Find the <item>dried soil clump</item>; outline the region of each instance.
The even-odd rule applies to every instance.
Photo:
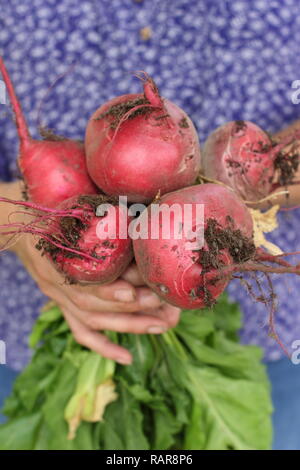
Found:
[[[217,276],[207,282],[204,275],[212,270],[221,269],[224,265],[222,258],[222,254],[226,249],[232,258],[233,263],[237,264],[245,262],[255,257],[256,248],[252,240],[243,235],[239,229],[234,229],[233,220],[229,217],[227,218],[228,226],[225,228],[221,227],[215,219],[208,219],[204,234],[206,244],[206,248],[199,249],[197,262],[202,265],[201,284],[191,292],[191,296],[204,298],[205,306],[212,307],[216,302],[209,289],[209,285],[215,285],[223,276]]]
[[[52,141],[64,141],[68,140],[67,138],[63,136],[57,135],[50,129],[45,127],[39,127],[39,132],[43,140]]]
[[[242,234],[242,232],[238,229],[233,229],[233,222],[231,218],[228,218],[228,225],[225,229],[220,226],[216,220],[212,219],[208,219],[207,225],[204,232],[205,241],[208,249],[202,248],[199,252],[198,262],[203,266],[203,274],[213,269],[219,269],[223,264],[220,258],[221,252],[227,249],[235,264],[246,262],[255,256],[256,248],[252,240]]]
[[[286,186],[292,183],[299,166],[299,152],[295,151],[288,152],[280,151],[274,160],[274,164],[275,170],[279,172],[278,183],[282,186]]]
[[[108,110],[99,115],[100,116],[94,119],[97,120],[102,119],[107,117],[110,118],[110,125],[111,129],[116,129],[124,116],[128,113],[126,120],[127,119],[131,119],[137,116],[147,114],[153,112],[153,108],[150,108],[150,103],[147,98],[141,97],[111,106]],[[131,109],[133,111],[130,113]],[[134,108],[139,107],[136,109]]]

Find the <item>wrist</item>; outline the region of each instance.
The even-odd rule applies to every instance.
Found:
[[[9,199],[16,200],[23,200],[23,195],[22,191],[23,183],[21,180],[17,180],[10,183],[1,183],[1,195]]]

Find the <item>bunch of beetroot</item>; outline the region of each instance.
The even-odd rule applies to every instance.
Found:
[[[145,282],[166,301],[183,308],[199,308],[212,305],[237,273],[262,271],[266,274],[287,272],[300,273],[300,265],[294,266],[283,260],[283,255],[273,257],[253,244],[253,221],[246,202],[259,201],[280,186],[294,183],[299,161],[296,133],[278,142],[253,123],[242,121],[230,122],[214,131],[205,144],[201,158],[198,137],[192,122],[185,112],[173,103],[161,96],[153,80],[145,74],[138,76],[143,82],[143,93],[119,96],[102,105],[93,114],[87,124],[84,143],[57,136],[44,130],[40,141],[31,138],[20,106],[1,57],[0,70],[5,81],[15,115],[20,142],[19,165],[25,182],[28,202],[14,202],[26,206],[32,218],[30,224],[8,224],[5,228],[7,234],[31,233],[40,237],[37,246],[71,282],[110,282],[120,276],[134,256]],[[186,231],[182,219],[176,217],[174,207],[182,213],[189,206],[191,231]],[[150,230],[155,225],[156,236],[136,237],[140,226]],[[136,218],[129,209],[140,202],[149,206]],[[197,206],[204,207],[203,219],[199,222],[197,216]],[[203,244],[195,247],[194,243],[198,233],[203,235]],[[127,196],[128,205],[119,205],[117,196]],[[164,222],[169,217],[169,236],[163,233]],[[201,166],[202,180],[211,182],[197,184]],[[104,203],[107,210],[98,212]],[[120,224],[124,231],[120,235]]]
[[[20,144],[18,163],[24,180],[27,202],[14,201],[15,204],[25,206],[32,219],[30,223],[7,224],[2,230],[13,237],[20,233],[31,233],[40,237],[36,247],[52,261],[58,270],[64,274],[68,282],[111,282],[121,275],[133,258],[132,242],[128,235],[128,227],[132,219],[125,206],[120,206],[114,196],[123,195],[128,197],[128,202],[150,202],[158,193],[162,194],[195,183],[200,167],[200,150],[196,131],[188,116],[174,104],[160,97],[155,84],[151,78],[145,75],[140,76],[144,83],[144,93],[125,95],[114,99],[99,108],[88,121],[84,143],[55,135],[46,129],[42,129],[43,140],[35,140],[30,136],[23,113],[4,63],[0,57],[0,70],[4,79],[15,116]],[[97,212],[98,206],[106,206],[108,210]]]

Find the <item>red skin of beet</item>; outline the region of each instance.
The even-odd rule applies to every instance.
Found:
[[[88,223],[88,227],[80,232],[80,236],[77,249],[90,255],[94,252],[99,258],[94,261],[86,258],[68,257],[67,252],[61,250],[54,261],[47,253],[48,258],[52,261],[57,269],[66,276],[68,280],[83,284],[88,283],[92,283],[103,284],[112,282],[122,274],[131,261],[133,256],[131,238],[121,239],[117,237],[113,238],[109,238],[109,234],[115,233],[118,234],[119,228],[119,211],[125,209],[114,206],[117,216],[115,219],[115,212],[111,208],[104,217],[100,217],[93,215],[87,219]],[[101,223],[108,228],[107,236],[99,238],[96,231],[98,223]],[[74,207],[73,201],[77,198],[73,198],[60,205],[59,209],[64,209]],[[127,227],[131,219],[127,216]],[[121,217],[126,217],[125,213]]]
[[[67,139],[35,141],[30,135],[23,112],[15,93],[14,88],[9,75],[2,58],[0,56],[0,69],[7,89],[16,119],[16,124],[20,142],[19,160],[19,166],[25,181],[27,195],[30,200],[45,207],[55,208],[63,201],[73,196],[84,194],[97,194],[99,192],[89,176],[87,170],[85,153],[83,144],[77,141]]]
[[[96,194],[100,192],[93,183],[87,172],[86,162],[83,144],[72,140],[56,141],[38,141],[30,138],[20,145],[19,166],[27,186],[27,194],[30,200],[46,207],[56,207],[63,201],[73,196],[84,194]]]
[[[150,202],[158,193],[163,194],[193,184],[198,174],[200,166],[200,149],[197,134],[192,122],[180,108],[170,101],[154,96],[153,102],[158,108],[148,113],[138,115],[124,120],[117,131],[110,128],[111,120],[106,117],[98,118],[112,106],[132,100],[145,98],[143,94],[128,94],[116,98],[101,106],[90,118],[86,131],[85,142],[88,170],[90,175],[98,187],[102,189],[106,194],[127,196],[129,201],[144,203]],[[171,117],[160,118],[167,115]]]
[[[162,239],[161,232],[159,239],[138,239],[133,241],[135,257],[140,271],[146,283],[161,297],[168,302],[176,306],[189,309],[194,308],[202,308],[206,306],[203,295],[196,296],[192,293],[198,292],[204,284],[209,291],[212,298],[216,299],[224,291],[230,279],[225,277],[213,284],[209,284],[209,280],[214,279],[217,274],[217,270],[211,270],[202,276],[202,267],[197,260],[197,252],[186,248],[185,244],[187,239],[174,239],[174,231],[171,229],[171,240]],[[224,228],[228,226],[227,216],[230,216],[234,222],[234,228],[239,229],[247,237],[252,237],[253,225],[250,214],[243,202],[230,190],[222,186],[214,184],[205,184],[185,188],[166,195],[161,198],[159,204],[165,204],[169,206],[176,203],[183,207],[184,204],[204,204],[204,228],[208,219],[213,218]],[[233,261],[227,250],[224,250],[221,258],[226,266],[232,265]],[[150,210],[148,206],[148,222],[151,218]],[[193,226],[196,221],[193,216]],[[203,249],[207,249],[206,243]]]
[[[207,139],[203,148],[202,155],[202,169],[204,176],[224,183],[234,189],[236,193],[245,200],[256,201],[268,195],[272,191],[275,172],[274,165],[274,160],[271,156],[270,151],[272,144],[270,137],[259,127],[253,123],[248,121],[234,121],[225,124],[216,129]]]

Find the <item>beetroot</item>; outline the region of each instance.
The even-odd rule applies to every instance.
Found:
[[[202,169],[204,176],[222,182],[235,190],[238,195],[247,201],[257,201],[267,196],[279,186],[291,184],[299,163],[299,154],[289,147],[294,140],[298,133],[289,135],[277,143],[259,127],[250,121],[233,121],[225,124],[216,129],[208,138],[204,146],[202,154]]]
[[[19,159],[19,166],[25,181],[26,190],[28,198],[36,203],[49,207],[57,207],[58,204],[66,199],[79,194],[95,194],[99,192],[91,180],[87,172],[84,149],[83,143],[56,136],[49,132],[44,132],[44,136],[46,140],[40,141],[32,139],[29,133],[24,115],[17,98],[11,81],[2,58],[0,56],[0,70],[6,85],[16,119],[16,123],[20,142]]]
[[[32,218],[31,223],[12,223],[2,226],[3,234],[14,236],[21,233],[29,233],[40,237],[36,247],[53,263],[57,270],[63,274],[68,282],[75,283],[96,283],[100,284],[112,282],[119,277],[131,261],[133,256],[131,240],[128,236],[127,231],[131,219],[125,206],[117,205],[115,200],[101,195],[87,195],[83,196],[76,196],[65,201],[56,209],[45,208],[29,202],[13,201],[0,197],[0,201],[13,203],[33,210],[33,213],[27,212]],[[105,204],[105,209],[99,216],[97,209],[101,204]]]
[[[156,225],[151,207],[155,204],[150,205],[146,212],[141,214],[135,223],[144,227],[144,231],[135,230],[143,235],[133,241],[135,257],[140,271],[146,283],[159,295],[169,303],[182,308],[201,308],[215,304],[217,298],[223,291],[232,277],[238,272],[259,271],[266,273],[288,273],[300,274],[300,265],[293,266],[280,258],[286,254],[275,256],[270,255],[254,245],[253,240],[253,222],[249,211],[244,203],[236,195],[232,190],[218,184],[203,184],[182,189],[163,196],[158,203],[161,213],[158,236],[152,236],[151,225]],[[177,205],[182,208],[182,212],[186,211],[189,203],[195,209],[199,204],[204,205],[204,217],[201,224],[195,217],[196,213],[193,209],[191,225],[195,234],[189,234],[185,227],[185,223],[171,214],[170,236],[165,237],[163,233],[164,220],[166,220],[170,207]],[[196,248],[186,243],[194,242],[196,234],[204,229],[204,245]],[[181,239],[176,235],[181,232]]]
[[[150,202],[158,192],[162,194],[192,184],[195,180],[199,171],[200,153],[199,144],[195,128],[186,113],[173,103],[166,99],[160,97],[156,86],[152,79],[147,76],[144,80],[144,94],[129,94],[117,97],[106,103],[94,112],[88,123],[86,132],[85,145],[89,173],[96,184],[106,193],[112,195],[123,195],[128,197],[129,201],[138,202]]]
[[[222,186],[213,184],[205,184],[182,189],[166,195],[160,199],[159,206],[166,205],[166,209],[174,204],[179,204],[183,210],[185,204],[195,205],[204,203],[204,226],[213,232],[218,233],[218,223],[221,228],[228,227],[228,236],[233,238],[239,235],[241,247],[230,247],[228,242],[228,247],[217,250],[213,259],[205,258],[209,252],[208,241],[205,242],[204,249],[196,250],[186,248],[187,237],[183,234],[183,239],[175,239],[174,234],[176,229],[175,218],[171,218],[171,235],[169,240],[161,238],[161,229],[159,239],[140,239],[134,240],[134,250],[137,263],[143,277],[148,285],[157,293],[169,302],[177,306],[185,308],[202,308],[218,297],[223,291],[228,283],[229,279],[227,275],[216,281],[219,265],[229,266],[234,262],[229,250],[237,248],[235,258],[240,256],[243,262],[254,248],[248,240],[252,237],[253,224],[249,211],[233,192]],[[195,226],[195,214],[193,210],[192,226],[194,230],[202,228]],[[151,222],[150,206],[148,210],[148,222]],[[215,267],[205,265],[213,263]],[[238,235],[233,232],[239,230]],[[163,214],[162,219],[167,218]],[[211,221],[209,226],[207,221]],[[214,229],[213,224],[217,224]]]

